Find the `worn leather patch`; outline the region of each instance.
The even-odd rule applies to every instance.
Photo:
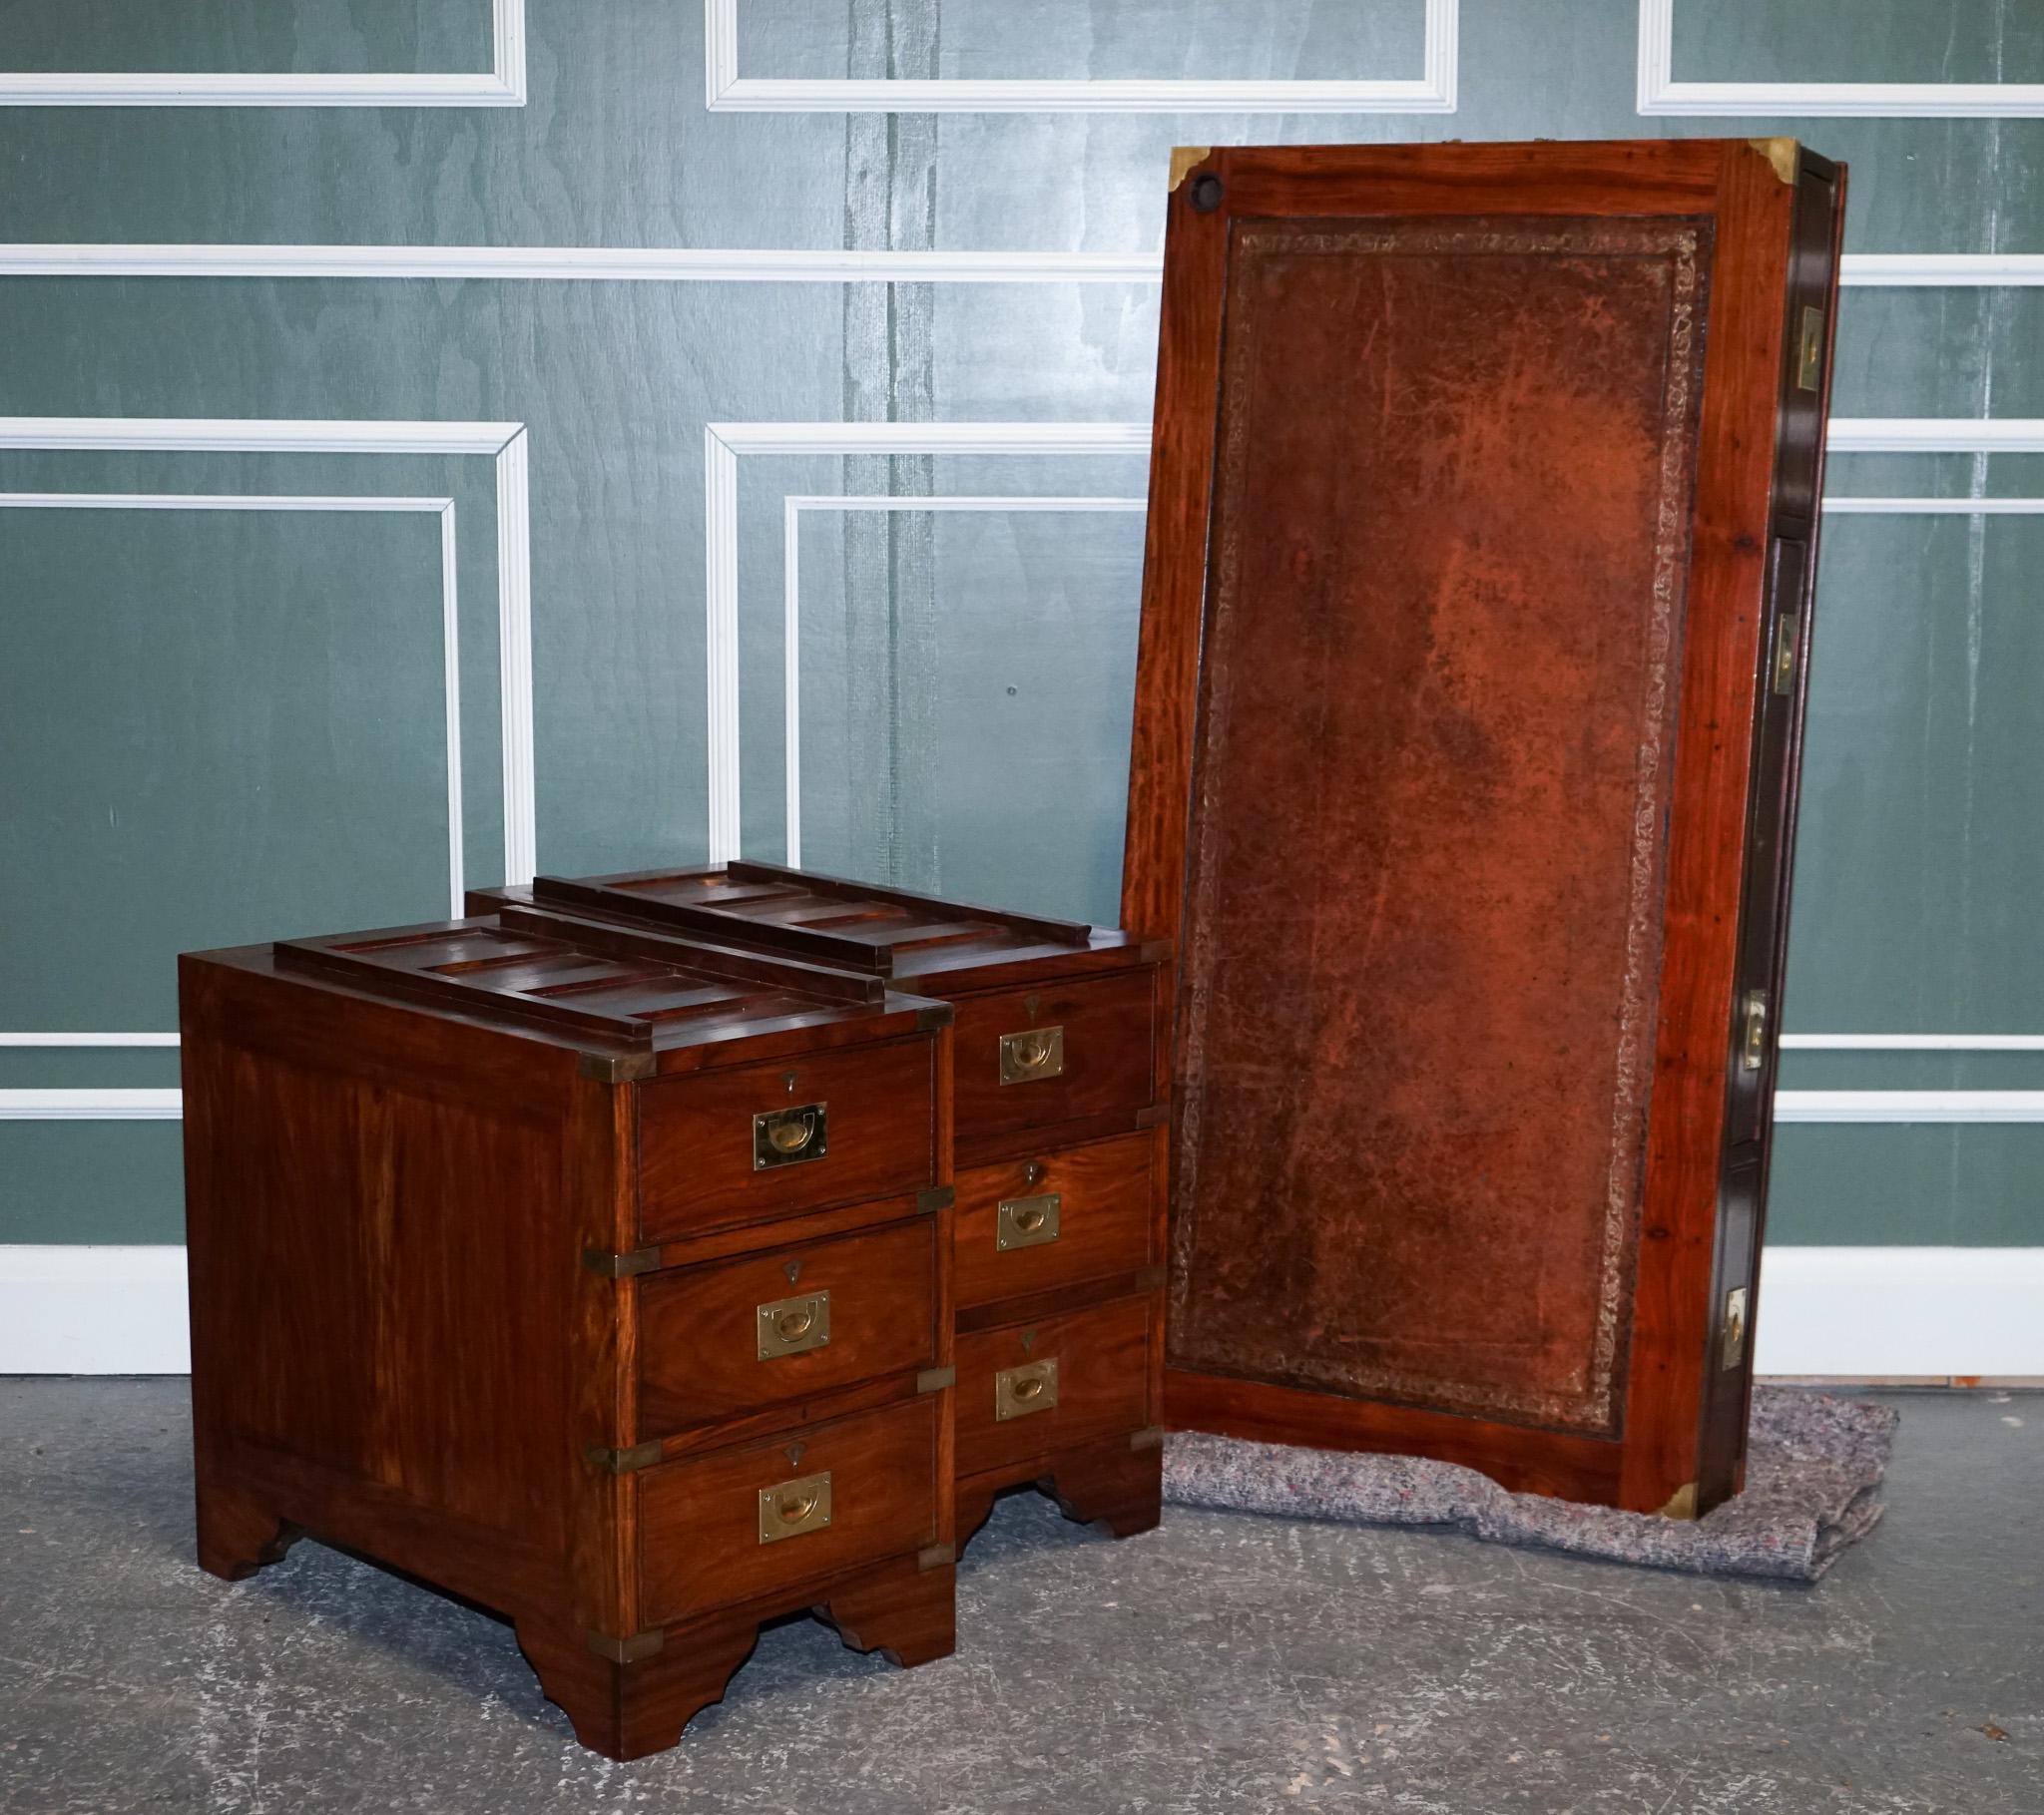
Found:
[[[1655,1033],[1664,869],[1711,241],[1705,221],[1490,219],[1455,222],[1242,222],[1233,227],[1188,908],[1170,1337],[1173,1366],[1601,1434],[1619,1426]]]

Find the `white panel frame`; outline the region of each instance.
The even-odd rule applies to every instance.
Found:
[[[1639,0],[1637,108],[1642,116],[1729,116],[1752,117],[2008,118],[2044,116],[2044,84],[1848,83],[1822,82],[1678,82],[1673,75],[1674,0]]]
[[[706,106],[712,111],[1127,113],[1212,114],[1451,114],[1457,110],[1458,0],[1424,0],[1423,74],[1418,79],[1296,80],[1146,80],[806,79],[750,78],[739,75],[738,0],[705,0]]]
[[[0,449],[449,455],[485,455],[493,458],[496,482],[502,770],[506,879],[529,883],[536,868],[528,438],[523,423],[436,421],[324,421],[315,419],[74,418],[0,417]],[[452,499],[166,494],[40,493],[0,497],[0,504],[23,508],[433,510],[441,517],[443,659],[447,670],[451,913],[461,912],[463,885],[461,822],[455,521]],[[169,1090],[0,1090],[0,1121],[165,1119],[179,1115],[179,1092]],[[174,1034],[115,1032],[0,1034],[0,1048],[101,1049],[175,1046]]]
[[[826,495],[790,495],[783,500],[783,640],[785,819],[784,863],[791,868],[801,865],[799,530],[802,516],[812,513],[905,512],[1145,513],[1147,498],[1019,495],[976,496]]]
[[[492,69],[486,74],[385,73],[346,74],[113,73],[50,73],[0,72],[0,106],[207,107],[523,107],[527,99],[525,0],[491,0]]]

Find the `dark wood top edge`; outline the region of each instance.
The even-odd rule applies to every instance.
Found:
[[[718,1048],[717,1065],[746,1062],[753,1044],[778,1049],[791,1030],[851,1027],[878,1039],[933,1030],[953,1019],[949,1003],[884,988],[880,981],[824,968],[797,965],[752,951],[703,947],[626,927],[579,925],[574,918],[527,908],[520,917],[581,949],[604,952],[603,946],[577,937],[594,931],[629,942],[657,961],[662,946],[672,946],[674,962],[703,970],[706,951],[723,966],[751,969],[764,990],[804,999],[803,1007],[750,1017],[724,1016],[612,1030],[570,1025],[536,1005],[529,1011],[514,999],[440,988],[434,981],[352,962],[326,948],[338,944],[498,925],[501,915],[492,914],[179,954],[179,966],[217,966],[271,978],[284,986],[328,992],[496,1035],[543,1044],[575,1057],[586,1076],[621,1083],[701,1066],[704,1049]],[[746,982],[745,969],[725,967],[717,972]],[[811,974],[823,987],[813,987],[788,972]]]

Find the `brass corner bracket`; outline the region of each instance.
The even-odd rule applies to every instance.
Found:
[[[656,1440],[625,1448],[589,1447],[585,1452],[586,1459],[594,1467],[614,1475],[622,1475],[659,1463],[664,1447]]]
[[[591,1247],[583,1249],[582,1264],[586,1269],[603,1277],[617,1279],[634,1276],[655,1270],[660,1266],[661,1249],[655,1245],[627,1252],[617,1252]]]
[[[578,1055],[578,1069],[581,1076],[601,1083],[617,1084],[647,1080],[657,1075],[658,1058],[650,1052],[622,1054],[585,1051]]]
[[[1204,146],[1182,146],[1173,148],[1170,158],[1168,192],[1176,192],[1191,171],[1211,156],[1213,148]]]
[[[1780,136],[1769,138],[1750,138],[1748,144],[1767,159],[1782,183],[1792,186],[1795,181],[1799,162],[1799,142],[1792,137]]]
[[[652,1628],[624,1638],[611,1637],[588,1628],[585,1633],[585,1641],[590,1650],[600,1657],[617,1664],[627,1664],[659,1654],[665,1646],[665,1631],[661,1628]]]

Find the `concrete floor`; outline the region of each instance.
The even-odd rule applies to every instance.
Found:
[[[416,1810],[448,1815],[640,1809],[905,1815],[915,1811],[1247,1811],[1334,1805],[1456,1815],[1843,1811],[2034,1815],[2044,1810],[2044,1395],[1906,1395],[1885,1524],[1817,1588],[1688,1579],[1482,1545],[1460,1536],[1328,1527],[1170,1511],[1163,1531],[1119,1546],[1068,1525],[1034,1495],[1004,1503],[960,1570],[959,1653],[909,1674],[847,1651],[810,1621],[769,1630],[724,1704],[703,1714],[676,1751],[628,1768],[581,1751],[521,1660],[506,1627],[310,1543],[247,1585],[222,1586],[190,1563],[187,1395],[180,1381],[0,1381],[0,1810],[28,1812]]]

